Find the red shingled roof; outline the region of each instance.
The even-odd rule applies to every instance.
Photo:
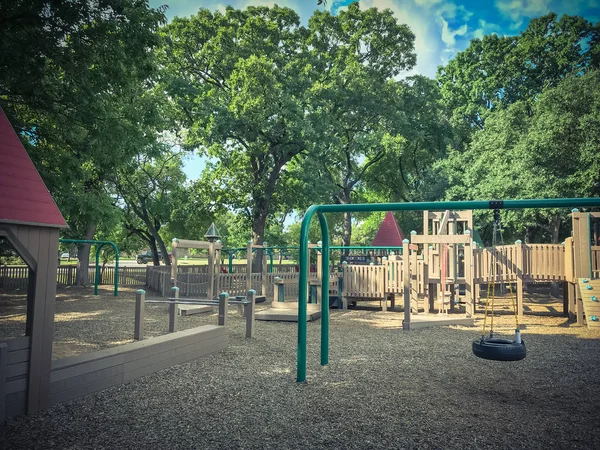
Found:
[[[388,211],[371,245],[374,246],[402,246],[402,242],[405,237],[401,229],[398,225],[392,212]]]
[[[67,227],[66,222],[41,178],[29,156],[19,140],[8,119],[0,107],[0,222],[19,223],[55,227]]]

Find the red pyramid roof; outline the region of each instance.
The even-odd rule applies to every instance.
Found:
[[[29,156],[24,148],[2,109],[0,107],[0,222],[19,223],[55,227],[67,227],[66,222],[41,178]]]
[[[374,246],[402,246],[402,242],[405,237],[401,229],[398,225],[392,212],[388,211],[371,245]]]

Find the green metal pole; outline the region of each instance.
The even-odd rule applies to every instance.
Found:
[[[273,253],[272,251],[267,254],[269,254],[270,262],[269,273],[272,273],[273,271]]]
[[[322,301],[321,334],[321,365],[327,365],[328,363],[329,351],[328,353],[329,345],[329,233],[327,221],[324,215],[319,212],[318,217],[320,225],[322,237],[322,267],[321,271],[322,275]]]
[[[77,243],[95,245],[100,245],[96,250],[96,273],[95,275],[96,279],[95,286],[94,295],[98,295],[99,271],[99,256],[100,250],[103,245],[111,245],[115,251],[115,271],[114,292],[114,296],[118,296],[118,282],[119,252],[118,246],[114,242],[110,241],[87,240],[73,239],[59,239],[59,242],[66,243]]]
[[[307,209],[301,224],[300,238],[299,261],[300,270],[299,275],[298,331],[297,368],[297,382],[306,382],[306,371],[307,323],[306,319],[307,309],[307,287],[308,277],[307,268],[309,259],[308,246],[308,234],[310,222],[314,213],[317,211],[318,206],[314,205]]]
[[[228,271],[231,275],[233,268],[233,253],[229,253],[229,258]]]
[[[114,289],[114,296],[117,297],[118,295],[119,269],[119,257],[120,257],[118,248],[117,246],[113,244],[113,247],[115,251],[115,268]],[[168,255],[166,255],[167,259],[164,260],[168,260]]]
[[[100,252],[104,244],[103,245],[102,243],[97,245],[96,250],[96,257],[95,278],[94,295],[96,296],[98,295],[99,275],[100,271],[99,270],[99,260]]]

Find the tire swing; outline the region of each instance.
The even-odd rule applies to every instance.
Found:
[[[499,273],[498,266],[499,264],[497,256],[490,259],[490,279],[491,283],[488,283],[486,301],[484,320],[481,338],[473,341],[472,346],[472,350],[474,355],[480,358],[499,361],[517,361],[526,358],[526,347],[524,342],[521,338],[515,296],[512,288],[512,284],[508,282],[509,289],[515,320],[515,340],[494,337],[494,321],[495,282],[498,278]],[[496,243],[496,236],[499,235],[500,239],[500,245],[503,245],[502,231],[500,221],[500,213],[498,209],[494,209],[493,237],[492,245],[495,249]],[[488,315],[490,316],[490,326],[489,337],[485,337]]]

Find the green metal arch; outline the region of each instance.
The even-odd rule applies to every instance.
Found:
[[[461,210],[549,208],[600,207],[600,198],[561,198],[557,199],[492,200],[396,203],[364,204],[342,204],[312,205],[306,211],[302,221],[300,237],[298,318],[297,382],[306,382],[306,353],[307,321],[299,318],[306,317],[307,309],[307,290],[308,274],[307,270],[308,256],[308,234],[310,222],[317,213],[321,226],[323,255],[322,262],[322,288],[323,298],[328,297],[329,287],[328,267],[329,263],[329,236],[327,222],[324,213],[354,212],[416,211],[433,210]],[[321,336],[321,365],[328,365],[329,302],[322,301]]]
[[[117,246],[114,242],[110,241],[87,240],[71,239],[59,239],[59,242],[63,243],[67,243],[88,244],[97,246],[96,251],[95,283],[94,290],[94,295],[98,295],[98,289],[100,272],[99,267],[99,257],[101,249],[105,245],[111,245],[115,251],[115,269],[114,292],[114,297],[118,296],[118,280],[119,258],[119,250]]]

